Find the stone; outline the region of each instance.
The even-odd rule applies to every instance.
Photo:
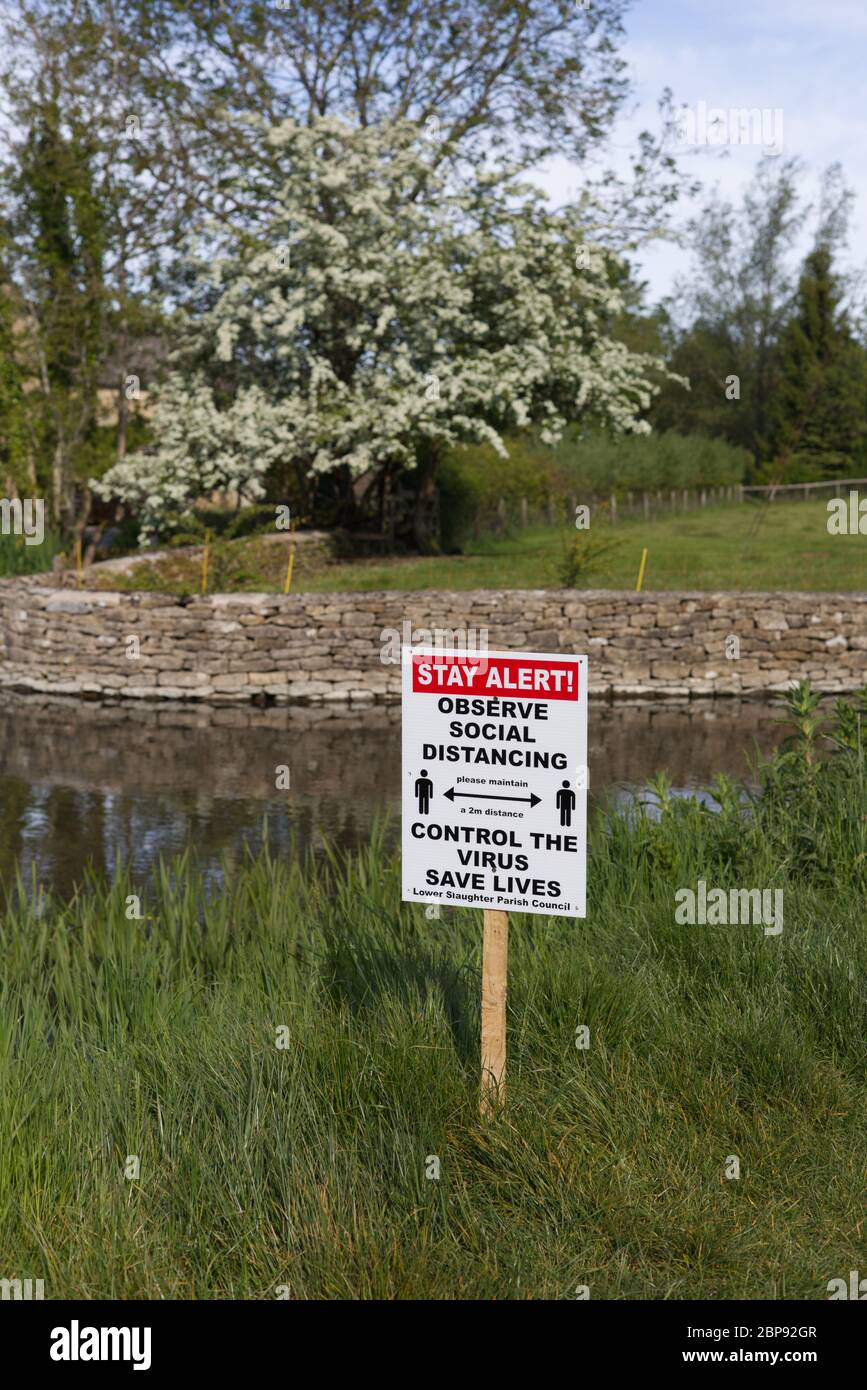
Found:
[[[592,694],[644,699],[681,693],[721,695],[746,690],[753,696],[788,687],[794,679],[809,678],[819,692],[855,690],[867,680],[867,595],[647,593],[551,590],[459,593],[267,594],[212,595],[183,604],[171,595],[73,589],[22,577],[0,580],[0,685],[20,689],[135,702],[159,701],[161,706],[206,700],[242,708],[255,696],[314,706],[340,702],[392,704],[400,698],[400,667],[381,663],[383,629],[483,633],[489,648],[589,654]],[[729,634],[740,637],[742,657],[727,662],[725,644]],[[140,658],[128,660],[125,643],[132,634],[140,641]]]

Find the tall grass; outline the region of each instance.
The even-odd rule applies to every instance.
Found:
[[[12,534],[0,534],[0,578],[39,573],[52,569],[54,557],[60,552],[59,540],[51,533],[47,531],[42,543],[38,545],[27,544],[24,537]]]
[[[805,687],[791,701],[799,729],[794,744],[761,772],[755,795],[720,781],[717,815],[655,783],[654,812],[639,808],[596,821],[592,837],[586,921],[511,916],[508,1105],[488,1123],[478,1118],[480,913],[445,908],[438,922],[399,900],[399,864],[376,833],[360,855],[301,863],[262,853],[208,888],[191,858],[163,866],[136,922],[127,918],[136,886],[122,875],[112,888],[89,884],[68,904],[10,891],[0,930],[0,1277],[44,1277],[47,1297],[270,1298],[284,1285],[298,1298],[569,1298],[585,1283],[594,1298],[827,1298],[826,1282],[864,1264],[866,951],[862,705],[839,708],[829,752]],[[674,892],[703,878],[718,887],[783,887],[785,931],[769,938],[759,926],[676,926]],[[740,1158],[740,1179],[725,1179],[728,1156]],[[577,1026],[590,1027],[590,1047],[576,1047]],[[123,1176],[129,1155],[141,1161],[137,1179]]]

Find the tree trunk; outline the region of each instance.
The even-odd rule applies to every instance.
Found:
[[[125,263],[126,247],[125,239],[121,245],[121,251],[119,265],[119,297],[121,306],[120,327],[118,347],[119,364],[118,403],[118,414],[116,452],[117,460],[125,458],[127,447],[128,402],[126,394],[126,381],[128,366],[128,341],[126,268]]]
[[[439,499],[436,480],[440,458],[439,452],[432,448],[419,456],[418,469],[418,484],[413,511],[412,528],[413,541],[420,554],[428,555],[440,553],[440,532]]]
[[[64,528],[66,500],[64,456],[62,444],[59,440],[55,443],[52,460],[52,501],[53,523],[55,530],[60,531]]]
[[[89,486],[83,485],[76,501],[71,504],[71,525],[76,543],[81,541],[88,521],[92,499],[92,493]]]

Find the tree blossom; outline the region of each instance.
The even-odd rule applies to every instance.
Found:
[[[288,466],[300,480],[341,469],[350,480],[422,468],[431,476],[446,449],[458,443],[488,441],[504,455],[504,433],[534,423],[552,443],[567,422],[579,420],[621,432],[646,432],[643,417],[663,365],[611,338],[611,324],[622,307],[611,252],[585,242],[576,209],[552,211],[534,188],[495,176],[477,162],[471,180],[458,182],[433,161],[419,127],[404,121],[361,128],[327,116],[308,126],[290,120],[262,134],[280,155],[285,178],[261,224],[229,235],[217,228],[202,236],[182,339],[155,409],[152,447],[117,463],[98,486],[103,495],[119,495],[138,511],[145,535],[167,528],[194,500],[216,488],[235,490],[250,500],[265,495],[269,473]]]

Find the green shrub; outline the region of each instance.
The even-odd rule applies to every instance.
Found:
[[[186,511],[174,518],[172,530],[160,543],[169,547],[179,547],[204,544],[206,536],[227,540],[274,533],[276,526],[276,512],[274,503],[246,505],[240,508],[225,508],[203,505]]]
[[[619,436],[594,433],[583,435],[577,427],[571,427],[556,447],[545,446],[533,432],[507,438],[508,458],[501,458],[490,445],[463,446],[450,452],[440,475],[441,536],[444,550],[461,549],[474,529],[490,528],[498,518],[498,509],[503,502],[508,520],[515,523],[523,500],[537,511],[553,502],[559,514],[571,507],[573,499],[582,502],[637,491],[663,491],[733,486],[742,481],[751,455],[721,440],[669,431],[660,434]]]
[[[584,587],[587,581],[598,569],[604,556],[611,551],[621,547],[623,543],[620,539],[605,535],[601,537],[585,532],[578,532],[566,543],[558,568],[558,574],[563,587],[576,588]]]
[[[264,503],[246,506],[234,512],[220,532],[224,539],[235,539],[255,535],[275,534],[277,516],[275,504]],[[297,524],[297,519],[293,513],[293,524]]]
[[[464,544],[475,525],[488,523],[495,516],[501,499],[506,503],[507,512],[515,516],[523,498],[532,507],[542,507],[557,489],[552,451],[537,443],[529,436],[511,436],[505,440],[510,454],[503,459],[490,444],[462,446],[451,451],[440,473],[439,484],[442,546],[448,552]]]
[[[563,484],[598,497],[633,491],[676,490],[731,486],[740,482],[750,461],[749,453],[724,441],[700,435],[682,435],[672,431],[644,436],[613,437],[596,433],[583,438],[573,427],[552,452],[556,471]]]

